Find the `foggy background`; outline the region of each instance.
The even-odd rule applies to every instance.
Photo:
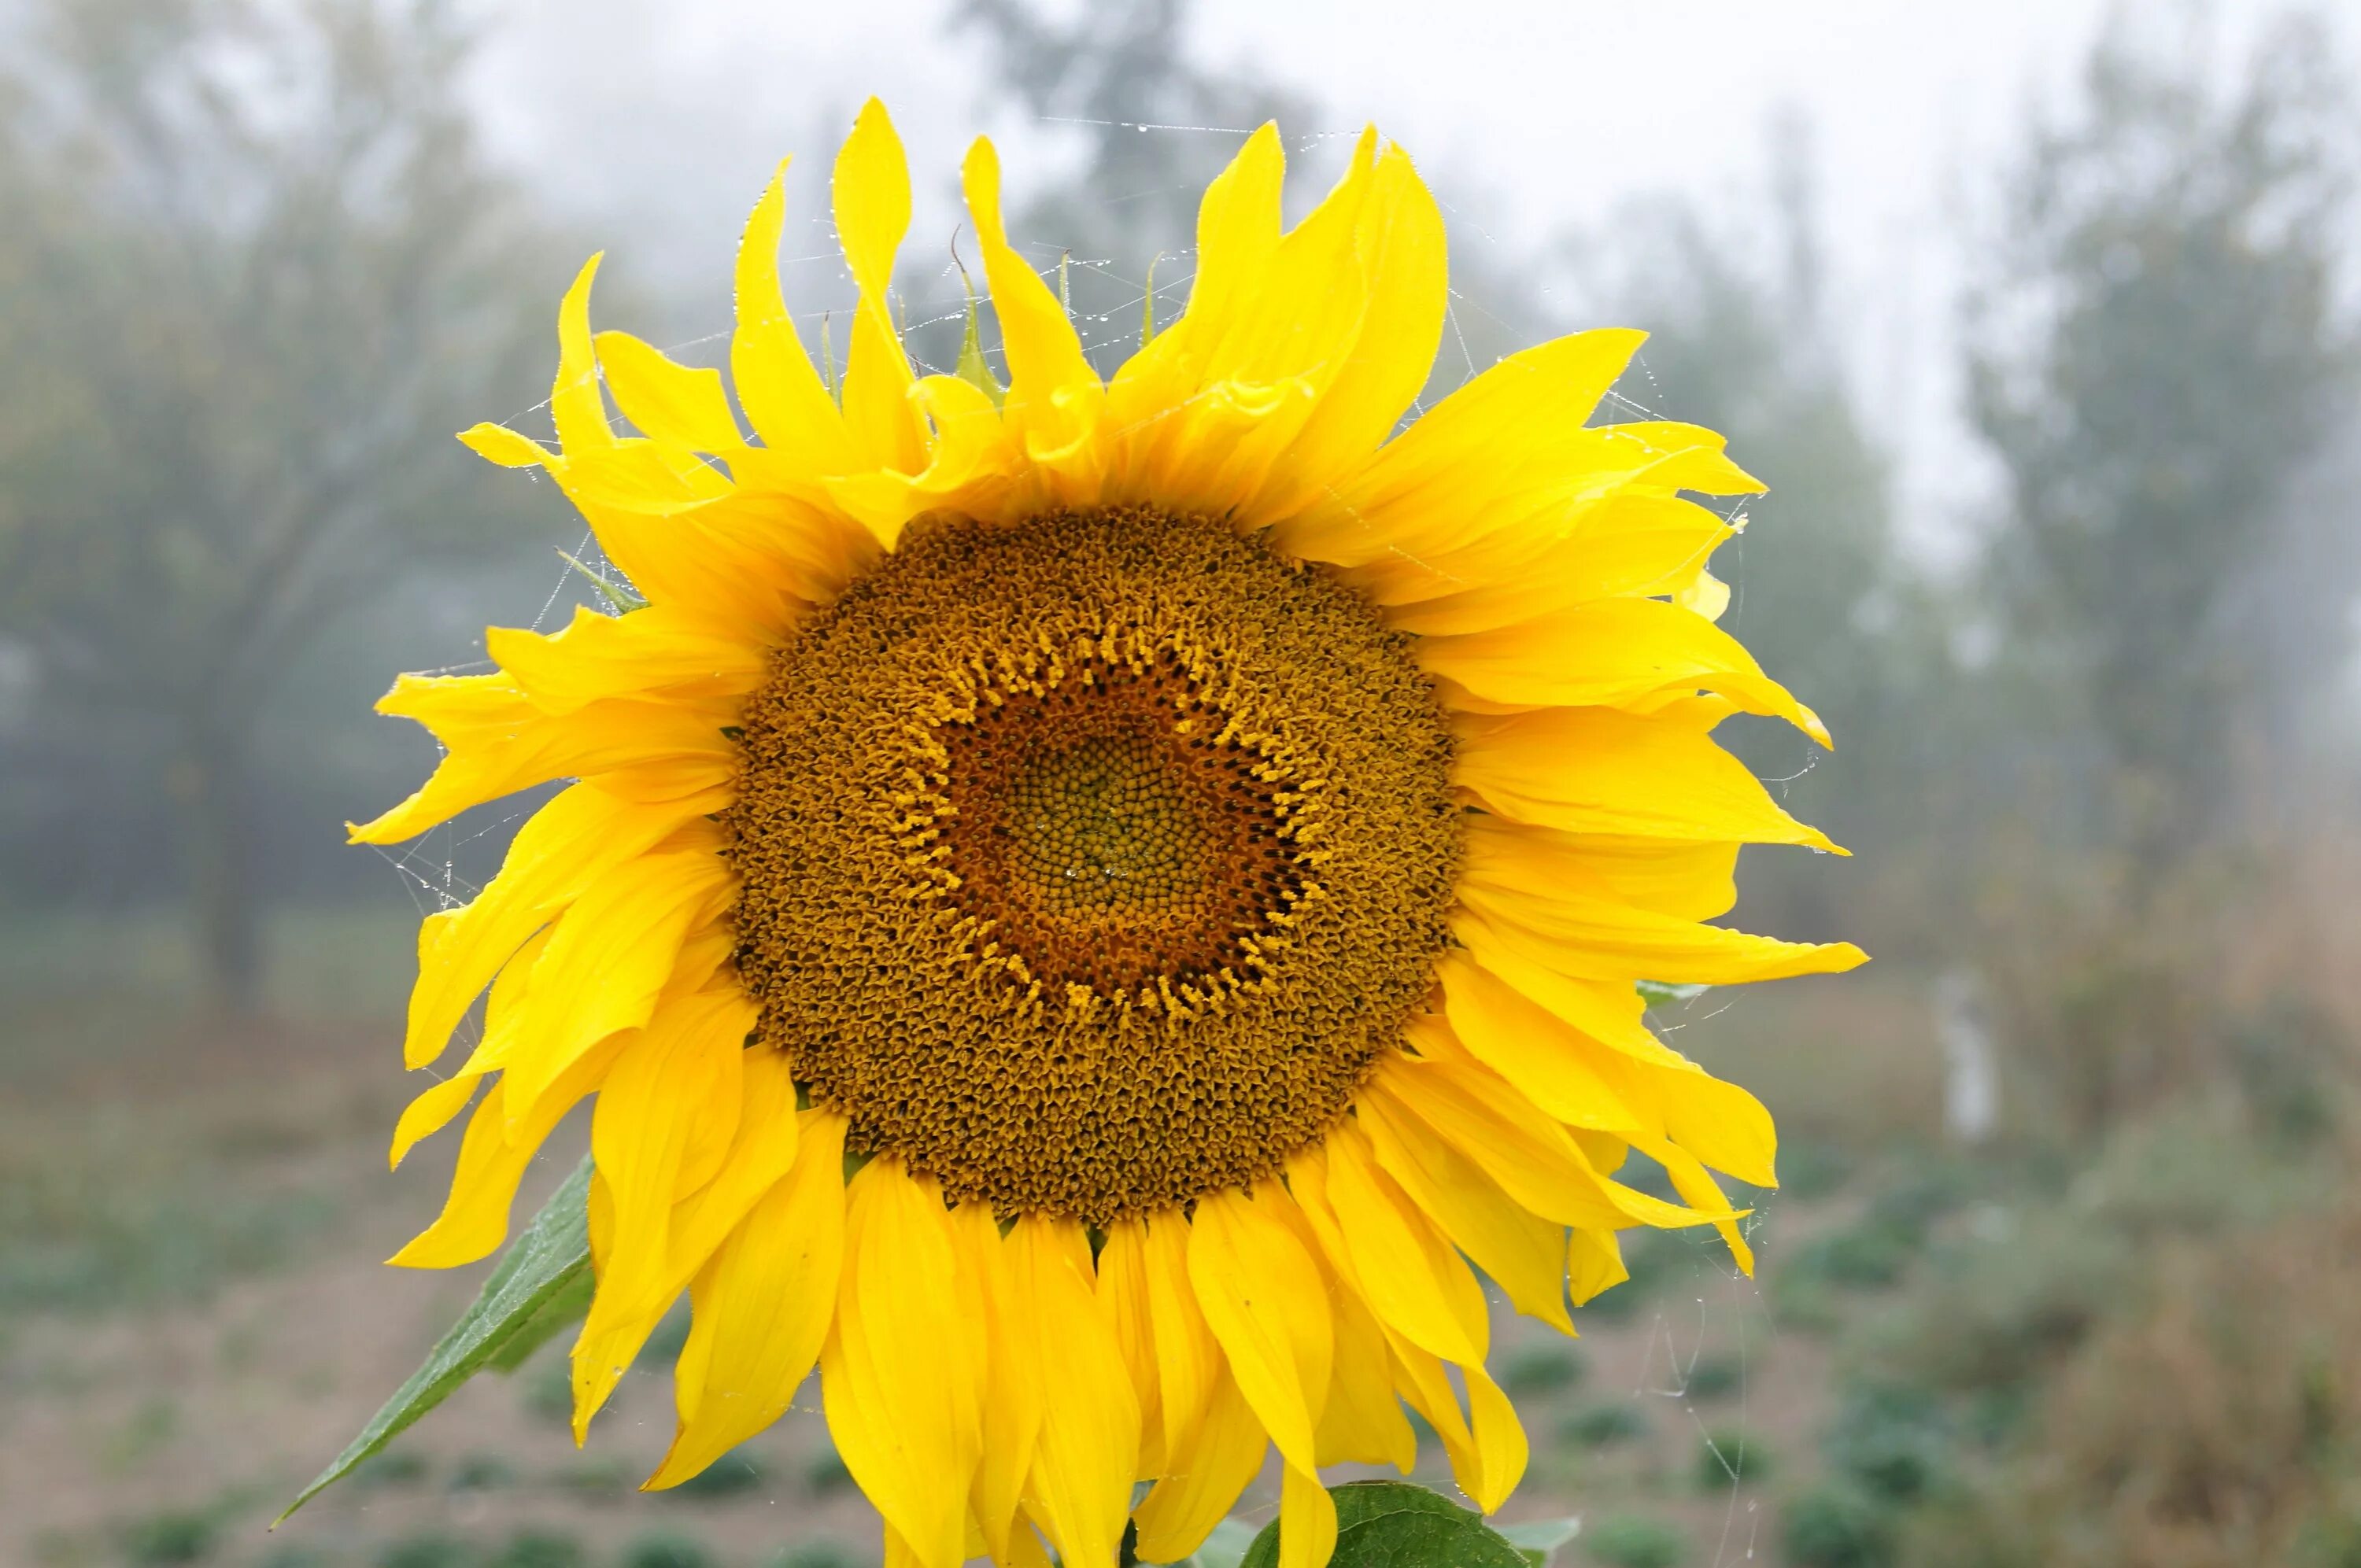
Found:
[[[1609,409],[1712,424],[1772,489],[1716,566],[1736,590],[1727,625],[1831,725],[1838,752],[1744,719],[1723,731],[1787,806],[1856,852],[1748,851],[1738,922],[1794,938],[1860,940],[1878,960],[1854,976],[1704,995],[1663,1018],[1673,1044],[1759,1091],[1781,1122],[1783,1190],[1758,1195],[1760,1279],[1693,1236],[1631,1238],[1634,1280],[1580,1313],[1572,1347],[1507,1328],[1496,1362],[1527,1417],[1534,1463],[1509,1517],[1582,1516],[1561,1562],[1660,1568],[1761,1561],[1806,1568],[2361,1566],[2361,1052],[2360,300],[2361,8],[2194,4],[1246,4],[1240,0],[950,0],[818,7],[714,0],[0,0],[0,1564],[217,1563],[442,1568],[873,1564],[876,1530],[808,1409],[677,1495],[633,1493],[672,1427],[664,1333],[579,1454],[564,1435],[562,1351],[471,1388],[272,1538],[261,1527],[407,1373],[476,1284],[378,1266],[438,1206],[449,1146],[384,1174],[417,915],[472,894],[522,809],[491,806],[393,855],[342,842],[433,765],[423,734],[368,711],[396,670],[468,667],[488,623],[551,624],[580,596],[585,532],[551,485],[479,463],[450,433],[483,418],[544,436],[557,297],[590,249],[607,249],[597,314],[696,364],[723,364],[736,233],[778,158],[794,152],[783,279],[809,345],[851,300],[827,220],[826,169],[861,100],[884,97],[910,150],[917,211],[896,279],[919,356],[945,367],[959,341],[955,169],[971,134],[1000,138],[1020,248],[1071,279],[1073,311],[1103,369],[1136,347],[1151,266],[1159,320],[1185,302],[1196,194],[1262,118],[1279,117],[1301,213],[1372,119],[1417,158],[1450,223],[1455,302],[1430,399],[1505,353],[1567,330],[1618,323],[1653,334]]]

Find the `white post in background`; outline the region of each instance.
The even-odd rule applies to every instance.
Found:
[[[2000,1109],[1997,1059],[1980,980],[1972,970],[1960,964],[1943,971],[1935,984],[1933,1001],[1936,1026],[1946,1066],[1943,1113],[1945,1131],[1952,1142],[1971,1148],[1986,1142],[1996,1129]]]

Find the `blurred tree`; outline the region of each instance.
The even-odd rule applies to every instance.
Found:
[[[107,808],[131,810],[160,785],[181,850],[198,953],[220,1003],[250,1008],[260,972],[255,806],[258,773],[294,759],[261,755],[267,718],[291,666],[336,617],[428,559],[481,556],[501,535],[485,521],[501,504],[449,434],[489,407],[515,407],[545,332],[533,236],[513,193],[484,168],[459,92],[467,38],[440,0],[46,0],[25,23],[0,93],[0,638],[27,670],[43,745],[79,750],[52,773]]]
[[[2321,27],[2293,19],[2272,32],[2233,93],[2216,93],[2217,53],[2197,39],[2177,56],[2143,49],[2125,23],[2105,36],[2086,65],[2073,117],[2037,124],[2000,193],[1998,231],[1967,302],[1971,416],[2006,472],[2008,506],[1990,548],[1990,588],[2012,657],[2063,675],[2073,721],[2100,742],[2093,814],[2128,857],[2135,883],[2162,872],[2182,846],[2223,827],[2241,751],[2270,704],[2255,615],[2309,629],[2304,688],[2338,667],[2357,553],[2345,549],[2343,568],[2281,584],[2264,606],[2245,593],[2290,533],[2290,485],[2351,407],[2356,343],[2336,303],[2338,257],[2354,146],[2351,103]]]
[[[2357,568],[2349,500],[2316,484],[2323,449],[2352,420],[2357,341],[2338,301],[2355,124],[2336,51],[2319,23],[2296,16],[2268,30],[2243,71],[2227,70],[2202,20],[2183,38],[2142,29],[2127,11],[2092,50],[2069,113],[2038,117],[1996,191],[1995,221],[1966,302],[1970,412],[2007,480],[1984,568],[1997,653],[1982,684],[2009,696],[2011,773],[1966,828],[1986,860],[1982,947],[2000,994],[2007,1036],[2037,1087],[2037,1102],[2079,1134],[2100,1130],[2182,1093],[2227,1082],[2257,979],[2287,968],[2257,932],[2260,899],[2296,885],[2258,829],[2292,781],[2287,718],[2323,729],[2321,698],[2347,663]],[[2308,503],[2345,531],[2340,549],[2323,550]],[[2313,853],[2321,824],[2312,821],[2296,852]]]

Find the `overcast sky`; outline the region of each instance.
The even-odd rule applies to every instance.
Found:
[[[1597,223],[1624,197],[1673,187],[1710,197],[1761,190],[1764,125],[1781,106],[1800,107],[1816,126],[1841,333],[1866,405],[1899,459],[1913,532],[1940,545],[1984,481],[1957,415],[1949,347],[1962,189],[1972,192],[2021,125],[2027,99],[2063,93],[2109,11],[2099,0],[1200,0],[1192,49],[1205,62],[1245,65],[1321,104],[1322,124],[1286,130],[1348,132],[1373,119],[1447,189],[1469,194],[1453,222],[1453,245],[1529,250],[1568,224]],[[851,112],[871,92],[886,100],[911,149],[919,203],[911,245],[939,246],[956,218],[946,198],[962,145],[980,127],[1002,137],[1015,195],[1053,163],[1063,130],[1029,120],[989,78],[983,49],[945,33],[945,0],[856,0],[832,5],[753,0],[489,0],[481,88],[497,145],[629,268],[677,287],[709,279],[698,332],[726,327],[721,286],[738,225],[778,156],[801,154],[788,256],[826,257],[823,171]],[[2227,69],[2275,5],[2250,1],[2216,6],[2211,24]],[[1144,135],[1231,137],[1245,127],[1143,130]],[[2361,0],[2334,6],[2350,40]],[[2147,0],[2148,13],[2182,14],[2177,0]]]

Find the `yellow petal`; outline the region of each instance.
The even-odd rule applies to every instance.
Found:
[[[693,1324],[675,1372],[678,1426],[671,1448],[645,1487],[661,1490],[687,1479],[783,1415],[817,1359],[836,1310],[844,1228],[841,1153],[846,1122],[831,1112],[807,1112],[792,1170],[763,1193],[702,1269],[692,1287]]]
[[[1529,1442],[1512,1404],[1482,1365],[1463,1367],[1467,1388],[1473,1447],[1479,1458],[1480,1475],[1473,1486],[1461,1484],[1482,1513],[1492,1513],[1503,1505],[1522,1476],[1530,1458]]]
[[[741,696],[757,687],[768,667],[770,651],[759,641],[697,621],[674,605],[651,605],[626,616],[610,616],[577,606],[570,625],[552,636],[511,627],[487,630],[486,652],[507,671],[536,707],[552,716],[574,712],[596,701],[663,693],[693,697]]]
[[[1223,1353],[1199,1305],[1190,1274],[1191,1226],[1179,1211],[1159,1211],[1140,1220],[1144,1232],[1141,1260],[1155,1350],[1159,1415],[1167,1455],[1179,1455],[1196,1422],[1203,1416],[1224,1373]]]
[[[553,455],[535,442],[517,432],[498,424],[480,422],[457,435],[458,439],[479,455],[500,466],[515,468],[547,466]]]
[[[1718,621],[1727,610],[1731,599],[1731,591],[1728,584],[1713,576],[1710,572],[1700,569],[1692,580],[1675,594],[1674,600],[1681,607],[1711,620]]]
[[[996,153],[989,140],[979,137],[972,145],[961,168],[966,203],[976,227],[994,308],[1000,324],[1010,377],[1005,403],[1006,418],[1036,460],[1056,460],[1061,467],[1096,455],[1085,440],[1096,427],[1104,398],[1103,384],[1088,361],[1064,308],[1033,269],[1008,245],[1001,210],[1000,170]],[[1096,464],[1085,461],[1084,485],[1096,483]]]
[[[1537,875],[1528,859],[1500,848],[1497,840],[1470,835],[1457,892],[1462,903],[1499,931],[1548,946],[1551,965],[1566,973],[1604,981],[1646,978],[1669,981],[1732,984],[1811,973],[1842,972],[1868,960],[1854,945],[1790,943],[1649,912]]]
[[[537,928],[594,877],[621,860],[642,853],[678,822],[681,814],[626,802],[588,784],[575,784],[551,799],[519,828],[498,874],[468,905],[427,916],[420,931],[420,974],[411,994],[404,1047],[405,1066],[415,1069],[437,1058],[468,1006]]]
[[[646,1330],[670,1305],[681,1284],[668,1268],[671,1217],[696,1163],[712,1168],[735,1132],[741,1097],[743,1041],[755,1014],[750,998],[694,995],[671,1003],[626,1044],[602,1087],[592,1124],[592,1157],[613,1201],[611,1251],[574,1351],[575,1431],[577,1443],[635,1354]]]
[[[1329,1395],[1316,1436],[1317,1457],[1323,1465],[1347,1463],[1392,1464],[1407,1475],[1416,1459],[1416,1440],[1404,1417],[1389,1372],[1388,1331],[1371,1306],[1375,1293],[1360,1276],[1358,1260],[1340,1224],[1328,1190],[1331,1146],[1345,1129],[1332,1130],[1327,1145],[1314,1144],[1299,1152],[1288,1164],[1288,1183],[1315,1255],[1325,1266],[1335,1343]]]
[[[1453,780],[1491,809],[1518,822],[1576,832],[1701,840],[1799,844],[1841,853],[1825,835],[1788,816],[1741,762],[1694,727],[1673,718],[1637,716],[1607,707],[1556,707],[1503,718],[1464,718],[1457,722]]]
[[[1593,599],[1629,596],[1656,597],[1689,591],[1699,580],[1713,552],[1739,529],[1699,505],[1643,488],[1643,472],[1620,477],[1603,495],[1589,496],[1587,486],[1565,484],[1539,488],[1528,499],[1538,503],[1530,516],[1494,531],[1460,548],[1418,556],[1380,559],[1350,573],[1350,581],[1375,602],[1390,607],[1386,621],[1398,629],[1427,636],[1488,630]]]
[[[909,1175],[893,1157],[880,1157],[864,1167],[849,1186],[845,1261],[835,1327],[823,1351],[823,1397],[829,1426],[849,1470],[924,1568],[955,1568],[964,1559],[964,1519],[981,1448],[980,1390],[983,1369],[972,1365],[949,1218],[935,1182]]]
[[[1645,421],[1615,422],[1598,427],[1593,434],[1607,441],[1636,445],[1652,455],[1644,472],[1651,485],[1662,491],[1686,490],[1715,496],[1732,496],[1761,493],[1768,487],[1729,459],[1725,452],[1726,439],[1711,430],[1675,422]]]
[[[1473,1494],[1472,1483],[1480,1480],[1484,1468],[1457,1392],[1442,1360],[1390,1331],[1388,1336],[1390,1367],[1399,1396],[1425,1420],[1444,1447],[1455,1476],[1463,1490]]]
[[[1314,1432],[1326,1392],[1334,1345],[1324,1288],[1318,1268],[1287,1224],[1273,1214],[1272,1206],[1289,1201],[1276,1184],[1266,1184],[1257,1196],[1229,1189],[1201,1198],[1191,1225],[1189,1268],[1193,1291],[1237,1384],[1292,1470],[1314,1469]]]
[[[1399,147],[1387,147],[1375,158],[1367,197],[1356,222],[1356,248],[1367,282],[1367,297],[1348,356],[1291,446],[1279,472],[1295,491],[1279,490],[1257,503],[1261,510],[1283,516],[1328,488],[1341,473],[1366,459],[1389,435],[1428,379],[1443,330],[1448,297],[1444,236],[1441,214],[1408,156]]]
[[[597,334],[593,343],[609,388],[623,415],[649,437],[699,452],[723,455],[746,445],[728,402],[719,369],[682,366],[642,340],[626,333],[609,330]]]
[[[398,677],[391,688],[374,704],[379,714],[413,718],[447,747],[463,746],[507,733],[523,713],[522,693],[504,674],[455,676],[408,674]]]
[[[1369,283],[1356,258],[1356,230],[1374,181],[1375,137],[1365,134],[1344,178],[1312,213],[1280,239],[1251,289],[1231,292],[1201,285],[1181,322],[1142,352],[1142,360],[1166,356],[1179,399],[1165,420],[1135,430],[1135,448],[1144,459],[1135,474],[1162,503],[1255,526],[1326,477],[1301,472],[1289,456],[1290,447],[1350,362],[1367,309]]]
[[[593,255],[585,264],[561,302],[559,324],[560,359],[549,403],[559,442],[568,460],[614,444],[615,439],[605,408],[588,322],[588,295],[604,253]]]
[[[1576,1228],[1568,1234],[1568,1292],[1577,1305],[1587,1302],[1609,1288],[1630,1278],[1629,1273],[1621,1259],[1613,1231]]]
[[[1646,334],[1610,329],[1580,334],[1533,347],[1502,360],[1427,411],[1361,469],[1337,485],[1333,499],[1290,520],[1274,533],[1275,542],[1289,554],[1341,565],[1356,565],[1399,551],[1423,557],[1466,543],[1538,471],[1554,476],[1567,467],[1567,455],[1598,445],[1580,437],[1592,409],[1620,373]],[[1463,509],[1456,523],[1440,531],[1414,526],[1426,510],[1455,502]]]
[[[1127,392],[1165,376],[1202,369],[1204,339],[1221,336],[1265,278],[1282,236],[1281,196],[1284,172],[1284,150],[1275,125],[1267,122],[1251,134],[1236,156],[1207,187],[1200,201],[1197,226],[1197,268],[1183,316],[1126,366],[1116,380]],[[1170,388],[1148,393],[1161,400]]]
[[[970,1495],[970,1509],[984,1547],[996,1563],[1006,1564],[1036,1544],[1021,1505],[1042,1421],[1044,1402],[1049,1391],[1040,1361],[1039,1340],[1027,1295],[1020,1288],[1011,1254],[987,1203],[959,1204],[950,1213],[950,1229],[962,1282],[972,1287],[981,1314],[981,1343],[985,1369],[980,1414],[982,1448]]]
[[[1336,1546],[1337,1520],[1334,1499],[1321,1484],[1315,1473],[1289,1464],[1283,1472],[1279,1521],[1279,1568],[1326,1568]]]
[[[1317,1456],[1323,1465],[1343,1464],[1388,1464],[1407,1475],[1417,1460],[1417,1439],[1392,1385],[1386,1331],[1358,1286],[1336,1282],[1330,1296],[1335,1346],[1329,1394],[1315,1436]]]
[[[1095,1284],[1100,1308],[1112,1329],[1142,1417],[1140,1472],[1150,1475],[1161,1474],[1167,1447],[1159,1399],[1155,1332],[1146,1260],[1147,1220],[1137,1215],[1116,1219],[1104,1227],[1104,1237],[1095,1264]]]
[[[666,1268],[673,1283],[661,1293],[668,1299],[698,1271],[761,1197],[787,1175],[799,1157],[801,1124],[812,1113],[798,1113],[792,1065],[786,1053],[764,1047],[748,1047],[741,1051],[740,1111],[735,1130],[709,1180],[691,1180],[703,1159],[687,1163],[681,1186],[685,1194],[675,1206],[668,1230]]]
[[[1387,1113],[1387,1107],[1374,1104],[1356,1119],[1379,1164],[1427,1216],[1508,1294],[1516,1310],[1573,1333],[1564,1298],[1565,1224],[1536,1215],[1514,1201],[1471,1159],[1414,1117]]]
[[[612,1061],[616,1047],[609,1045],[585,1054],[544,1093],[529,1118],[512,1126],[505,1104],[506,1080],[495,1081],[470,1118],[445,1207],[434,1223],[387,1261],[396,1267],[452,1268],[487,1257],[506,1240],[508,1219],[522,1175],[555,1125],[581,1098],[596,1090]]]
[[[1693,1213],[1604,1178],[1590,1167],[1566,1133],[1501,1080],[1477,1071],[1460,1070],[1445,1061],[1417,1061],[1397,1057],[1386,1060],[1365,1089],[1363,1104],[1397,1122],[1405,1114],[1422,1121],[1474,1160],[1515,1201],[1535,1213],[1567,1224],[1613,1224],[1625,1221],[1678,1227],[1729,1216],[1728,1212]]]
[[[1038,1344],[1038,1366],[1052,1370],[1026,1490],[1027,1509],[1042,1524],[1065,1563],[1114,1563],[1128,1520],[1130,1493],[1138,1461],[1139,1407],[1111,1324],[1100,1310],[1089,1276],[1090,1245],[1079,1223],[1032,1214],[1019,1217],[1009,1237],[1014,1271]]]
[[[730,349],[731,378],[745,411],[769,451],[789,465],[813,474],[838,474],[852,466],[842,416],[804,350],[783,297],[778,270],[778,248],[784,223],[784,179],[786,164],[782,161],[746,224],[735,262],[736,321]]]
[[[1663,1138],[1640,1138],[1634,1145],[1660,1163],[1683,1200],[1699,1212],[1718,1212],[1730,1216],[1730,1203],[1710,1174],[1689,1152]],[[1715,1225],[1742,1272],[1752,1276],[1754,1257],[1735,1216],[1718,1219]]]
[[[465,694],[474,708],[464,729],[429,725],[450,750],[423,786],[379,817],[348,830],[353,843],[391,844],[414,837],[477,805],[559,778],[593,776],[614,770],[688,758],[711,758],[726,780],[735,751],[720,728],[729,721],[687,704],[621,700],[599,702],[564,716],[546,715],[505,680],[500,687]],[[381,712],[396,713],[415,706],[421,689],[439,684],[424,677],[406,677],[379,706]]]
[[[1454,936],[1485,969],[1587,1036],[1642,1059],[1678,1067],[1687,1066],[1686,1059],[1664,1046],[1649,1032],[1643,1021],[1644,1003],[1630,979],[1599,981],[1564,971],[1568,959],[1554,944],[1512,924],[1498,924],[1464,905],[1450,918]]]
[[[478,1076],[504,1070],[524,1042],[522,1029],[524,1000],[529,992],[532,972],[546,945],[550,930],[545,926],[525,940],[500,968],[486,1000],[481,1037],[461,1069],[463,1074]]]
[[[842,388],[846,426],[866,463],[913,474],[924,467],[922,433],[907,396],[915,379],[889,311],[887,297],[895,253],[910,219],[910,187],[903,148],[882,104],[873,97],[865,103],[836,160],[832,188],[838,238],[860,294]]]
[[[816,604],[827,602],[877,557],[877,541],[866,529],[810,498],[743,489],[664,510],[584,505],[585,513],[607,554],[653,604],[677,606],[689,616],[765,647],[774,645]]]
[[[1649,1127],[1651,1123],[1625,1101],[1614,1080],[1605,1075],[1585,1052],[1586,1039],[1545,1009],[1527,999],[1459,949],[1446,953],[1436,968],[1444,991],[1446,1014],[1457,1040],[1549,1115],[1569,1125],[1629,1133]]]
[[[1173,477],[1171,464],[1185,460],[1191,448],[1182,413],[1208,395],[1210,345],[1246,306],[1267,275],[1280,239],[1284,153],[1275,126],[1267,123],[1250,136],[1235,159],[1208,186],[1200,203],[1197,228],[1197,269],[1184,314],[1119,369],[1110,387],[1107,419],[1114,428],[1131,433],[1135,445],[1133,486],[1144,494]]]
[[[1268,1438],[1234,1379],[1223,1369],[1218,1373],[1203,1411],[1172,1450],[1167,1471],[1137,1509],[1138,1555],[1144,1563],[1173,1563],[1192,1555],[1261,1470],[1269,1447]]]
[[[1462,1412],[1458,1396],[1439,1359],[1397,1335],[1390,1339],[1398,1387],[1403,1398],[1424,1417],[1444,1445],[1458,1486],[1486,1513],[1498,1509],[1521,1477],[1529,1456],[1527,1442],[1511,1406],[1480,1365],[1460,1369],[1468,1392],[1468,1412]]]
[[[1772,1117],[1757,1098],[1739,1085],[1723,1081],[1699,1070],[1658,1069],[1653,1073],[1666,1131],[1675,1141],[1705,1164],[1756,1187],[1775,1187],[1776,1133]]]
[[[1826,746],[1828,735],[1817,717],[1766,675],[1742,646],[1705,619],[1675,605],[1646,598],[1610,598],[1576,606],[1524,623],[1473,634],[1421,638],[1413,646],[1421,666],[1489,701],[1523,706],[1625,705],[1669,692],[1711,690],[1749,712],[1786,718]]]
[[[1741,846],[1734,841],[1670,839],[1601,834],[1577,834],[1520,823],[1489,813],[1469,819],[1469,831],[1515,839],[1520,855],[1554,872],[1563,882],[1594,888],[1603,896],[1652,913],[1689,921],[1712,920],[1729,913],[1736,902],[1735,870]]]
[[[733,488],[730,474],[683,446],[638,436],[610,435],[607,444],[571,452],[550,470],[564,494],[596,524],[601,509],[615,508],[642,510],[674,510],[730,494]],[[740,462],[752,455],[746,448],[731,454]]]
[[[1326,1196],[1370,1306],[1386,1324],[1442,1358],[1464,1365],[1480,1363],[1488,1349],[1488,1324],[1482,1291],[1456,1253],[1398,1192],[1378,1167],[1365,1137],[1356,1127],[1340,1127],[1328,1138]]]
[[[448,1124],[469,1102],[481,1080],[480,1074],[462,1073],[434,1084],[415,1097],[403,1111],[397,1124],[389,1158],[389,1168],[398,1168],[407,1153],[419,1143]]]
[[[536,1102],[543,1088],[597,1040],[648,1024],[673,973],[686,934],[720,913],[734,885],[726,863],[715,853],[694,851],[644,855],[612,868],[591,883],[560,917],[533,972],[520,1026],[532,1046],[513,1059],[507,1082],[518,1114]]]

